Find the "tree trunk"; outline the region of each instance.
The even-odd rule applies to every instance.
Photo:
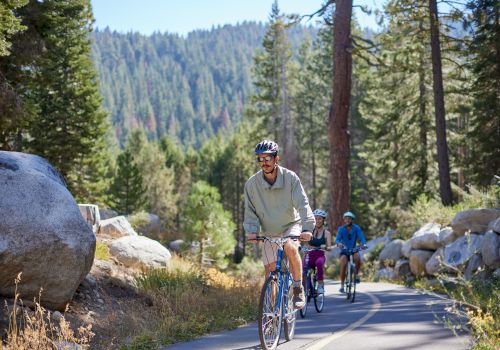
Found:
[[[334,229],[342,224],[342,213],[350,208],[349,158],[350,154],[348,123],[351,90],[352,62],[351,24],[352,8],[352,0],[337,0],[335,10],[333,32],[333,66],[334,70],[333,79],[333,97],[329,117],[330,168],[331,176],[331,197],[332,207],[330,211],[331,222]]]
[[[446,127],[445,114],[444,95],[441,60],[441,56],[439,36],[439,24],[436,0],[429,0],[429,9],[431,32],[431,46],[432,56],[433,78],[433,83],[435,110],[437,149],[441,200],[444,205],[452,205],[452,194],[450,180],[450,176],[448,152],[446,136]]]
[[[419,153],[420,159],[418,171],[418,177],[419,184],[417,193],[424,193],[425,191],[428,178],[428,169],[427,156],[428,144],[427,139],[428,127],[426,111],[427,94],[425,84],[425,66],[424,53],[420,50],[419,57],[419,73],[418,71],[419,78],[419,127],[420,149]],[[419,29],[423,32],[423,21],[421,20],[419,24]]]

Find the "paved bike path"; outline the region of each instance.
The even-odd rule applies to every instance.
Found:
[[[463,334],[457,337],[443,325],[442,318],[446,313],[445,308],[450,302],[436,296],[424,294],[412,289],[386,283],[360,283],[355,303],[352,304],[346,300],[345,296],[338,293],[338,282],[326,281],[326,291],[325,306],[322,313],[315,312],[313,300],[309,305],[305,320],[298,317],[294,340],[287,342],[282,339],[278,348],[283,350],[304,349],[316,350],[323,349],[340,349],[373,350],[400,349],[441,350],[448,349],[459,350],[468,348],[469,338]],[[258,324],[255,323],[230,331],[209,335],[187,343],[181,343],[161,348],[165,350],[211,349],[252,350],[261,350],[257,329]]]

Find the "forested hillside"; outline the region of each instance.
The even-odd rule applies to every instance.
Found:
[[[108,30],[96,31],[91,34],[93,58],[98,71],[105,109],[109,112],[116,136],[122,144],[131,130],[138,128],[145,129],[149,139],[158,139],[164,134],[176,137],[185,145],[199,146],[221,129],[231,129],[242,119],[245,102],[252,87],[251,78],[251,69],[256,51],[260,47],[267,27],[261,23],[245,22],[238,25],[227,25],[209,30],[199,30],[191,32],[185,38],[176,34],[156,33],[150,36],[133,33],[122,34]],[[296,48],[303,40],[305,36],[313,37],[316,33],[312,27],[294,26],[288,32],[291,45]]]

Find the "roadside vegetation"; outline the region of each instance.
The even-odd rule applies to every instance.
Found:
[[[241,278],[245,273],[241,271],[230,273],[222,272],[214,268],[202,268],[182,258],[173,257],[170,269],[160,270],[148,270],[138,277],[137,281],[140,291],[150,297],[152,305],[146,317],[131,317],[135,324],[128,325],[128,332],[134,336],[129,345],[124,345],[122,349],[155,349],[162,345],[191,340],[196,337],[216,331],[232,329],[256,319],[258,295],[260,288],[260,275],[250,278]],[[140,314],[144,314],[145,310],[137,310]]]

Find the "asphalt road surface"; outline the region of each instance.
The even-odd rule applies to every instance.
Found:
[[[386,283],[362,283],[358,285],[355,303],[348,302],[345,297],[338,292],[338,282],[326,281],[325,286],[326,293],[324,310],[321,314],[316,312],[313,301],[310,302],[306,318],[302,319],[298,315],[294,340],[286,342],[282,335],[278,348],[283,350],[302,349],[316,350],[325,349],[388,350],[396,349],[429,350],[454,350],[469,349],[470,340],[467,334],[454,335],[443,323],[443,318],[448,315],[445,309],[451,302],[447,299],[434,295],[425,294],[413,289]],[[237,350],[256,350],[261,349],[258,335],[257,324],[255,323],[234,330],[210,335],[187,343],[181,343],[162,348],[166,350],[228,349]]]

